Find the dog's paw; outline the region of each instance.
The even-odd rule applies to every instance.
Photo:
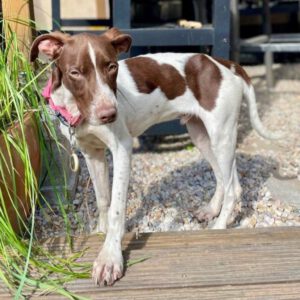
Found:
[[[99,254],[93,265],[92,277],[96,285],[107,285],[111,286],[116,281],[122,277],[123,273],[123,260],[122,253],[116,254],[118,255],[113,255],[103,249]]]
[[[195,213],[195,217],[201,222],[209,222],[217,216],[218,216],[219,212],[219,211],[216,210],[210,207],[212,206],[208,205],[200,209]]]

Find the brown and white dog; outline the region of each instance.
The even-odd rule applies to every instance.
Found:
[[[75,129],[76,142],[84,155],[94,185],[99,211],[98,230],[107,233],[103,247],[94,263],[92,276],[97,284],[112,284],[123,275],[123,259],[121,249],[121,243],[124,232],[127,192],[129,180],[133,137],[140,135],[152,125],[177,118],[182,118],[194,143],[211,165],[217,181],[216,191],[210,203],[198,217],[204,219],[216,218],[213,229],[225,229],[235,204],[241,193],[241,188],[238,179],[235,156],[238,117],[242,98],[245,97],[248,101],[252,126],[265,138],[277,138],[263,128],[258,116],[254,91],[248,76],[242,67],[235,63],[201,54],[189,53],[164,53],[143,55],[117,62],[118,53],[128,51],[131,45],[131,37],[113,28],[99,36],[88,34],[80,34],[71,36],[58,32],[42,35],[34,41],[31,51],[31,61],[35,60],[40,52],[55,61],[52,76],[51,98],[55,105],[63,107],[74,117],[80,116],[82,121]],[[105,148],[110,148],[113,157],[114,169],[112,191],[110,194],[108,171],[105,156]],[[62,126],[62,130],[66,131],[67,126]]]

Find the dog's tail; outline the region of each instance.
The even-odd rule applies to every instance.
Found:
[[[244,95],[247,99],[250,118],[251,124],[254,129],[263,137],[267,139],[280,139],[284,135],[280,132],[271,132],[263,126],[259,117],[257,108],[255,92],[253,87],[252,84],[247,84],[249,83],[244,82]]]

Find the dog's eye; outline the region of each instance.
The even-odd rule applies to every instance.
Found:
[[[110,63],[108,66],[108,71],[111,72],[115,72],[117,70],[118,66],[116,63]]]
[[[78,78],[81,74],[80,74],[79,70],[75,69],[71,69],[69,72],[69,75],[74,78]]]

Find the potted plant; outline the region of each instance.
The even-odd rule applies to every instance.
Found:
[[[87,299],[69,292],[65,284],[77,279],[90,278],[91,263],[77,261],[86,249],[72,254],[72,236],[67,234],[69,256],[63,257],[49,251],[35,239],[34,229],[35,225],[35,210],[39,203],[40,192],[38,179],[42,160],[47,167],[47,172],[52,172],[53,166],[48,164],[51,159],[47,150],[44,133],[48,133],[55,143],[59,144],[55,134],[55,128],[52,124],[46,108],[40,100],[40,90],[37,83],[37,78],[44,72],[45,68],[36,76],[27,58],[20,49],[16,34],[9,30],[5,37],[1,36],[3,42],[0,52],[0,192],[0,295],[10,295],[15,299],[25,299],[34,295],[39,297],[50,292],[54,292],[70,299]],[[66,221],[66,233],[68,234],[68,217],[58,196],[57,202]],[[140,262],[145,259],[134,261],[128,261],[127,266]],[[47,130],[42,130],[45,126]],[[26,229],[21,231],[21,227]]]
[[[37,88],[35,76],[31,69],[26,56],[19,50],[18,43],[16,36],[11,30],[8,30],[0,52],[0,152],[0,191],[1,213],[7,215],[13,229],[19,232],[30,212],[30,201],[36,190],[38,182],[37,178],[40,171],[40,164],[39,133],[36,121],[37,102]]]
[[[36,75],[25,54],[20,49],[20,43],[15,33],[7,27],[2,19],[2,28],[6,28],[5,36],[0,34],[1,47],[0,52],[0,183],[0,281],[1,294],[5,285],[7,292],[16,299],[26,298],[28,294],[35,292],[46,293],[53,291],[72,299],[78,299],[64,287],[64,283],[78,278],[89,277],[90,265],[77,263],[78,253],[72,258],[62,258],[52,254],[42,247],[39,241],[35,240],[34,228],[35,224],[35,212],[41,196],[39,188],[39,177],[41,166],[41,160],[48,162],[50,158],[45,141],[45,131],[57,142],[52,124],[46,108],[41,99],[38,79],[48,66],[42,70]]]

